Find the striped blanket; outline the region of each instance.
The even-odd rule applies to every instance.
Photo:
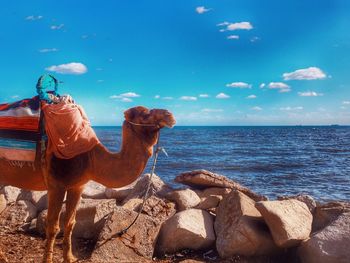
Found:
[[[34,163],[36,157],[37,145],[41,137],[40,134],[40,100],[38,96],[29,99],[25,99],[9,104],[0,104],[0,158],[4,158],[10,161],[29,162]]]

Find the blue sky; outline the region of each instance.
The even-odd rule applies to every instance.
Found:
[[[345,0],[278,0],[226,0],[194,1],[188,0],[106,1],[28,1],[5,1],[0,11],[0,61],[1,65],[0,90],[0,103],[34,96],[36,80],[41,74],[50,72],[65,83],[60,86],[60,94],[69,93],[84,107],[94,125],[121,125],[124,109],[138,105],[154,108],[167,108],[175,114],[179,125],[279,125],[350,124],[350,2]]]

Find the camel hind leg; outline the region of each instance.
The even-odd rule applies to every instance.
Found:
[[[53,253],[55,240],[60,228],[59,225],[59,217],[63,202],[65,194],[65,190],[57,188],[50,188],[48,191],[48,213],[47,217],[46,236],[46,245],[44,257],[43,262],[46,263],[52,263],[53,257]]]
[[[66,208],[65,222],[64,231],[64,239],[63,243],[64,247],[63,254],[64,262],[67,263],[71,263],[77,261],[72,252],[72,240],[71,242],[73,229],[76,221],[75,219],[77,206],[78,206],[82,191],[83,191],[83,187],[75,189],[71,189],[67,191]]]

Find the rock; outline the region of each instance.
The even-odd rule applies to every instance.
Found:
[[[160,197],[152,196],[147,199],[143,208],[143,213],[156,219],[161,223],[162,223],[169,218],[173,216],[176,212],[175,205],[173,202],[169,202],[168,200],[159,198]]]
[[[170,191],[166,197],[166,198],[170,200],[175,202],[177,205],[178,210],[180,211],[195,207],[196,206],[200,203],[201,199],[199,197],[193,190],[189,189],[185,189],[183,190],[175,190],[171,192]]]
[[[144,195],[150,178],[150,174],[146,174],[140,178],[135,184],[135,185],[131,191],[125,199],[123,203],[125,204],[127,202],[131,199],[136,198],[143,198]],[[153,174],[152,180],[149,192],[149,196],[151,194],[159,195],[157,196],[164,197],[170,190],[171,192],[172,188],[162,181],[162,179],[155,174]]]
[[[106,188],[105,193],[106,197],[109,199],[116,199],[117,203],[122,203],[126,197],[130,194],[133,188],[136,183],[133,184],[122,188]]]
[[[0,214],[5,210],[7,203],[6,199],[5,198],[4,194],[0,194]]]
[[[141,198],[134,198],[129,200],[122,206],[122,207],[129,210],[138,212],[138,208],[139,208],[143,201]]]
[[[5,186],[0,190],[0,194],[4,194],[5,197],[7,201],[7,203],[11,203],[16,202],[19,195],[21,191],[21,189],[16,187],[10,186]]]
[[[224,197],[224,196],[229,194],[232,190],[231,188],[226,188],[214,187],[210,187],[205,189],[202,191],[198,191],[197,189],[196,193],[202,198],[207,197],[213,195],[220,196]]]
[[[104,225],[107,215],[113,212],[116,205],[114,200],[110,200],[106,199],[102,200],[88,199],[82,199],[78,207],[76,217],[76,224],[73,231],[73,237],[79,238],[92,239],[96,239],[99,233]],[[47,210],[42,211],[37,219],[37,231],[42,234],[45,234],[46,224]],[[64,227],[65,207],[63,207],[60,218],[60,222],[61,234],[63,231]]]
[[[29,222],[34,218],[37,216],[37,210],[36,208],[31,202],[23,200],[21,200],[7,206],[3,212],[1,214],[0,221],[0,225],[4,225],[8,224],[15,225],[22,225]]]
[[[175,204],[165,199],[162,199],[156,196],[150,196],[146,201],[143,208],[142,213],[152,217],[156,219],[161,223],[176,213]],[[125,204],[122,207],[129,210],[137,212],[140,210],[143,202],[143,199],[135,198],[137,199],[131,199]]]
[[[215,222],[215,231],[217,235],[216,248],[221,258],[229,258],[235,255],[253,256],[256,255],[267,255],[276,252],[277,250],[269,230],[260,213],[255,207],[255,201],[239,191],[234,190],[224,198],[217,209],[217,214]]]
[[[213,217],[206,211],[198,209],[188,209],[176,214],[165,222],[162,226],[158,239],[157,246],[157,250],[159,254],[172,253],[185,249],[201,250],[211,247],[215,242],[215,235],[213,227]]]
[[[330,224],[335,220],[339,217],[338,216],[347,211],[350,211],[350,208],[346,206],[347,205],[341,202],[331,202],[329,203],[328,203],[317,206],[314,212],[312,227],[312,232],[315,232],[320,230],[324,228]]]
[[[260,195],[253,192],[249,189],[240,185],[232,180],[231,180],[224,176],[217,174],[204,170],[194,170],[196,171],[186,172],[179,175],[175,178],[175,182],[185,184],[195,188],[201,189],[209,187],[215,187],[235,189],[242,192],[251,198],[256,201],[267,200],[265,196]]]
[[[209,195],[211,196],[201,198],[200,201],[200,203],[195,207],[198,209],[208,210],[209,209],[216,208],[219,204],[223,197],[219,195]]]
[[[106,199],[106,197],[105,193],[106,187],[100,184],[93,181],[89,181],[85,186],[82,194],[82,198],[91,199]]]
[[[109,215],[99,236],[95,249],[92,254],[91,259],[92,262],[144,262],[152,259],[154,249],[156,240],[160,227],[159,223],[154,218],[141,214],[135,224],[124,234],[120,237],[114,237],[114,235],[128,226],[134,219],[137,213],[120,207],[116,207],[111,215]]]
[[[338,218],[325,228],[318,232],[314,234],[311,238],[306,241],[301,243],[301,245],[298,250],[299,257],[303,263],[348,263],[350,260],[350,213],[346,211],[346,213],[341,214]]]
[[[22,190],[18,197],[18,200],[24,200],[29,201],[37,208],[38,212],[40,212],[48,208],[48,201],[47,192],[45,191],[36,191]]]
[[[297,246],[302,241],[308,238],[311,232],[312,219],[312,215],[309,210],[306,204],[294,199],[278,201],[264,201],[256,203],[256,207],[262,215],[270,230],[272,234],[273,238],[275,242],[279,247],[286,248]]]
[[[306,195],[300,194],[299,195],[291,196],[280,196],[276,199],[279,200],[286,200],[295,199],[302,202],[306,204],[309,209],[309,211],[313,214],[316,207],[316,201],[310,195]]]

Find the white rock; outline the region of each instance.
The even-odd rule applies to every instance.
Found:
[[[270,230],[276,244],[280,247],[287,248],[299,245],[304,240],[308,238],[311,232],[313,217],[306,204],[300,201],[293,199],[288,200],[278,201],[264,201],[256,203],[256,207],[262,215]]]
[[[157,249],[160,254],[171,253],[185,249],[190,249],[199,250],[206,249],[214,245],[215,239],[215,235],[213,227],[213,217],[206,211],[198,209],[189,209],[178,213],[168,219],[162,226],[158,240]]]
[[[178,210],[180,211],[195,207],[199,204],[201,200],[197,194],[193,190],[189,189],[185,189],[183,190],[175,190],[171,192],[167,195],[167,199],[174,201],[177,205]]]

